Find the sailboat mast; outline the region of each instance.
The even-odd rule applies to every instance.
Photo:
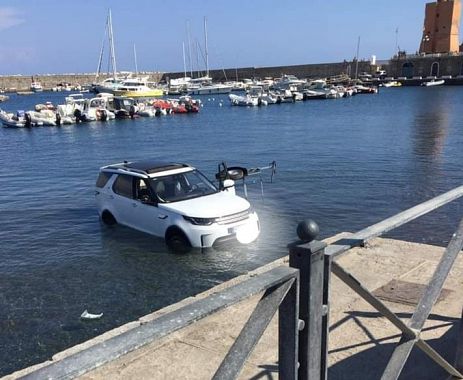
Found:
[[[138,72],[137,59],[136,49],[136,45],[134,43],[133,48],[134,53],[135,67],[135,72],[136,76],[138,76]]]
[[[209,71],[208,52],[208,48],[207,29],[207,20],[205,16],[204,19],[204,27],[205,45],[205,52],[206,70],[206,77],[209,77]]]
[[[189,56],[190,74],[192,78],[193,76],[193,71],[192,62],[191,49],[190,32],[190,27],[189,20],[187,20],[187,25],[186,23],[187,29],[187,34],[188,46]]]
[[[114,80],[116,77],[117,70],[116,67],[115,51],[114,46],[114,38],[112,26],[112,20],[111,9],[109,9],[108,20],[108,25],[110,44],[111,60],[112,62],[113,74]]]
[[[101,46],[101,48],[99,58],[98,65],[95,78],[95,82],[97,82],[100,74],[102,65],[104,49],[104,45],[107,35],[107,27],[105,27],[105,31]]]
[[[360,41],[360,37],[359,35],[357,44],[356,59],[355,75],[355,79],[359,78],[358,77],[359,55]]]
[[[196,46],[196,64],[197,76],[198,78],[202,76],[202,72],[200,71],[199,58],[199,54],[201,51],[198,40],[196,39],[195,38]]]
[[[184,73],[184,78],[186,78],[186,67],[185,50],[185,44],[186,43],[182,42],[183,59]]]

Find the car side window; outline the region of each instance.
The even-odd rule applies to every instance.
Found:
[[[113,186],[113,190],[116,194],[129,198],[133,198],[133,177],[127,175],[123,175],[119,174]]]
[[[150,191],[148,186],[145,180],[141,178],[135,178],[135,183],[136,199],[146,203],[152,202],[152,199]]]
[[[104,172],[100,172],[98,178],[96,182],[96,187],[103,188],[107,183],[110,178],[111,178],[112,174],[113,173]]]

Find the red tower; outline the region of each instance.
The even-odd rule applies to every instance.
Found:
[[[426,54],[437,53],[459,52],[459,32],[461,8],[461,4],[460,0],[438,0],[435,2],[426,4],[425,13],[425,18],[422,38],[419,51]]]

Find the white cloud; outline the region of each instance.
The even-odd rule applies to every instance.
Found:
[[[22,18],[20,12],[13,8],[5,7],[0,7],[0,31],[19,25],[25,22],[25,19]]]

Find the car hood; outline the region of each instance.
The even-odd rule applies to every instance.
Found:
[[[209,195],[178,202],[160,204],[159,207],[175,212],[179,214],[192,217],[209,218],[219,217],[229,215],[247,210],[250,206],[249,202],[245,199],[227,192],[222,191],[217,193]]]

